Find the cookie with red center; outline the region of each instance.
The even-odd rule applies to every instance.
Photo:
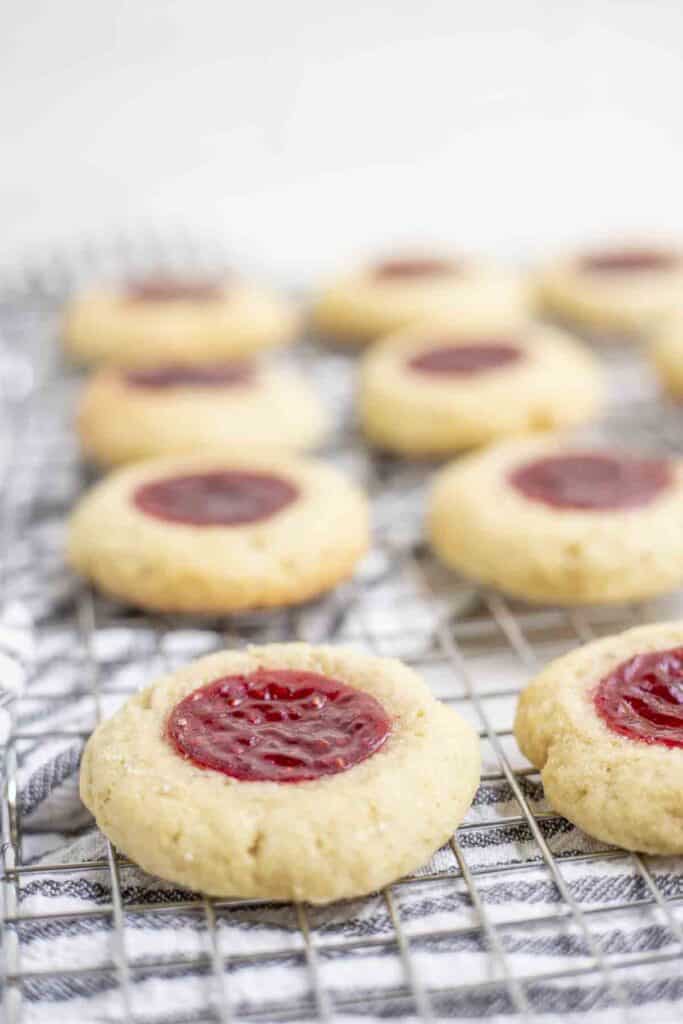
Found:
[[[551,263],[538,272],[537,281],[539,299],[547,312],[585,328],[608,335],[639,335],[648,330],[664,314],[679,303],[683,285],[683,252],[673,246],[647,242],[587,249]]]
[[[456,712],[434,699],[419,675],[400,663],[341,648],[288,644],[213,654],[161,680],[129,700],[115,716],[99,726],[87,744],[81,768],[81,797],[115,846],[148,871],[182,885],[217,896],[325,902],[367,894],[418,868],[450,837],[468,809],[479,780],[480,758],[477,734]]]
[[[217,614],[301,603],[315,597],[351,576],[369,543],[368,506],[363,494],[333,467],[305,459],[254,451],[240,454],[151,459],[114,472],[84,496],[71,518],[67,554],[73,568],[111,596],[152,611]]]
[[[107,367],[96,371],[85,386],[78,414],[78,429],[84,451],[99,464],[111,465],[159,455],[216,450],[233,451],[246,445],[289,450],[305,450],[321,444],[327,430],[328,416],[322,404],[308,382],[296,372],[245,360],[205,364],[169,364],[127,371]]]
[[[506,436],[541,431],[585,422],[596,414],[603,400],[604,384],[596,359],[581,343],[559,329],[536,325],[488,334],[470,334],[448,327],[413,328],[389,337],[371,347],[361,362],[359,398],[360,415],[366,437],[377,446],[400,454],[422,456],[445,454],[488,443]]]
[[[500,330],[526,319],[529,310],[528,289],[521,275],[499,267],[485,265],[471,259],[432,253],[406,253],[387,257],[341,274],[321,286],[314,301],[312,315],[314,325],[321,334],[342,343],[360,345],[419,322],[434,319],[455,323],[463,330]]]
[[[530,601],[562,604],[618,603],[650,597],[673,590],[683,582],[683,469],[681,461],[610,449],[590,449],[553,439],[509,440],[455,463],[439,473],[430,497],[428,524],[430,541],[437,555],[448,565],[475,580]]]
[[[130,280],[117,287],[94,289],[74,298],[65,311],[63,333],[65,347],[71,358],[84,363],[102,362],[123,367],[155,367],[161,364],[213,364],[244,357],[291,342],[299,326],[299,316],[289,301],[262,288],[236,278],[201,277],[189,273],[185,275],[153,275]]]
[[[514,731],[523,754],[540,770],[547,799],[556,810],[590,834],[606,842],[653,854],[683,854],[683,622],[646,626],[588,644],[549,665],[520,695]]]

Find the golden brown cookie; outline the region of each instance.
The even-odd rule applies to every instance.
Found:
[[[112,596],[150,610],[216,614],[301,603],[324,592],[351,576],[369,541],[368,507],[364,495],[335,468],[313,460],[254,452],[221,455],[158,458],[115,471],[84,496],[71,518],[67,555],[73,568]]]
[[[73,299],[64,313],[63,337],[66,350],[73,359],[83,363],[103,362],[126,367],[151,367],[163,363],[187,363],[214,362],[249,356],[259,351],[273,348],[292,342],[299,325],[298,314],[290,302],[266,290],[237,279],[159,277],[135,280],[117,288],[91,290]]]
[[[652,326],[664,314],[680,301],[683,284],[683,253],[674,247],[644,243],[609,247],[579,252],[558,260],[541,269],[536,277],[540,305],[547,311],[581,327],[608,335],[638,335]]]
[[[419,867],[450,837],[468,809],[479,781],[480,757],[476,732],[451,709],[435,700],[418,675],[397,661],[378,658],[343,648],[287,644],[213,654],[149,686],[94,732],[86,748],[81,769],[81,796],[107,837],[144,869],[185,886],[217,896],[327,902],[364,895]]]
[[[683,288],[681,294],[681,305],[679,309],[664,318],[652,337],[650,344],[650,355],[664,389],[674,398],[683,398]]]
[[[547,799],[557,811],[598,839],[634,850],[657,854],[683,854],[683,622],[645,626],[589,644],[551,663],[520,695],[514,731],[522,751],[540,771]]]
[[[555,438],[506,441],[454,463],[437,475],[430,499],[428,518],[429,539],[438,556],[448,565],[479,581],[530,601],[562,604],[617,603],[650,597],[677,588],[683,581],[683,466],[680,460],[655,458],[611,450],[590,449]]]
[[[595,416],[603,401],[604,385],[598,362],[583,345],[564,332],[548,326],[532,325],[492,335],[465,334],[443,328],[412,328],[376,343],[363,358],[360,374],[359,405],[363,429],[371,443],[404,455],[438,455],[484,444],[509,435],[529,433],[582,423]]]
[[[462,331],[507,329],[525,320],[529,312],[529,288],[520,273],[462,258],[414,255],[366,265],[339,275],[321,287],[313,303],[312,316],[314,325],[321,334],[350,345],[360,345],[419,322],[435,320],[450,323]]]
[[[127,370],[103,367],[93,375],[85,387],[78,415],[78,430],[84,451],[99,464],[111,465],[158,455],[218,450],[233,451],[246,445],[288,450],[303,450],[317,446],[324,439],[329,419],[321,402],[306,380],[296,372],[248,361],[195,365],[165,365],[149,369]]]

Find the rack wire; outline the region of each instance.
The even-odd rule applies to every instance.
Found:
[[[609,848],[584,836],[546,806],[538,774],[519,754],[511,731],[514,700],[521,686],[542,662],[596,636],[677,614],[678,600],[614,609],[531,608],[457,579],[434,564],[421,539],[420,510],[430,469],[371,455],[357,442],[349,412],[351,369],[349,358],[304,345],[294,357],[317,377],[343,424],[327,454],[361,478],[375,500],[376,544],[357,581],[303,610],[189,623],[174,617],[149,617],[105,600],[70,578],[61,565],[61,532],[66,514],[88,479],[74,444],[69,422],[79,381],[61,362],[55,341],[58,310],[65,295],[88,277],[160,265],[215,266],[224,259],[219,250],[174,237],[58,251],[5,279],[0,290],[0,362],[4,435],[0,631],[0,686],[5,684],[2,822],[2,970],[4,1021],[10,1024],[56,1019],[136,1022],[337,1020],[393,1017],[413,1021],[486,1019],[563,1020],[570,1014],[615,1021],[679,1019],[683,1001],[683,864]],[[223,646],[292,638],[360,644],[369,652],[400,657],[423,674],[440,698],[455,706],[479,728],[485,760],[481,786],[469,817],[428,866],[371,898],[323,908],[201,897],[149,879],[79,818],[74,785],[79,750],[96,722],[128,694],[183,659]],[[615,405],[599,431],[643,445],[680,452],[682,413],[646,396]],[[633,358],[622,353],[610,357],[612,376],[633,371]],[[47,796],[37,810],[30,793],[42,781]],[[20,664],[23,683],[13,687],[9,666]],[[42,755],[50,768],[31,769]]]

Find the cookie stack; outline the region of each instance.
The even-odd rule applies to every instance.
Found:
[[[539,309],[590,330],[643,333],[668,309],[683,276],[674,250],[632,249],[580,254],[531,277],[457,256],[429,253],[393,256],[347,272],[320,288],[309,319],[321,339],[361,353],[357,394],[357,417],[368,445],[399,458],[461,458],[437,472],[427,502],[425,531],[441,561],[476,583],[531,602],[567,605],[628,602],[670,591],[683,583],[683,465],[678,459],[596,447],[566,433],[596,419],[606,402],[602,370],[595,352],[565,327],[534,319]],[[140,865],[178,883],[216,895],[326,901],[365,894],[418,867],[451,834],[466,812],[478,783],[480,760],[476,734],[405,665],[336,648],[287,644],[216,654],[150,686],[95,732],[83,758],[82,797],[105,832]],[[218,615],[296,605],[315,598],[352,576],[369,543],[369,504],[360,489],[331,466],[301,454],[320,445],[329,426],[327,411],[305,378],[265,362],[260,352],[295,341],[302,317],[289,303],[237,280],[154,278],[77,299],[66,314],[66,347],[77,360],[101,363],[86,386],[77,424],[87,457],[114,470],[86,495],[72,516],[68,553],[71,566],[106,594],[153,612]],[[617,769],[622,759],[657,778],[683,753],[683,627],[661,627],[590,647],[547,671],[522,696],[516,726],[520,747],[543,773],[549,799],[561,812],[603,839],[656,853],[683,849],[680,829],[617,812],[634,772]],[[652,348],[673,392],[677,387],[674,329]],[[662,803],[664,819],[681,811],[675,791],[641,780],[642,800]]]

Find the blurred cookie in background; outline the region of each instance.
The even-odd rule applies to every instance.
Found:
[[[280,453],[240,450],[231,453],[165,457],[147,460],[116,470],[93,487],[79,502],[71,518],[68,541],[68,560],[73,569],[107,594],[149,611],[207,614],[219,614],[300,604],[316,597],[352,576],[369,545],[369,508],[363,492],[335,468],[322,462]]]
[[[649,347],[649,353],[664,390],[673,397],[679,399],[683,398],[683,301],[677,310],[664,318],[652,336]],[[680,298],[683,300],[683,290]]]
[[[75,361],[87,363],[103,362],[124,366],[153,366],[162,362],[197,363],[246,356],[258,351],[275,348],[293,341],[300,322],[296,309],[289,301],[265,289],[232,276],[212,277],[158,275],[129,281],[119,288],[92,289],[73,299],[65,311],[63,334],[66,351]]]
[[[352,269],[323,284],[313,302],[312,319],[315,329],[322,335],[343,344],[362,345],[391,332],[427,319],[442,319],[455,323],[462,330],[478,329],[495,330],[526,318],[529,311],[529,290],[523,277],[517,272],[462,257],[419,253],[399,255]]]
[[[544,311],[588,330],[607,335],[639,335],[679,302],[683,287],[683,252],[674,246],[646,242],[635,244],[619,244],[577,252],[549,264],[537,274],[538,301]]]
[[[562,438],[527,438],[506,441],[452,463],[437,475],[429,501],[428,534],[435,552],[446,564],[484,585],[490,585],[531,602],[563,605],[612,604],[644,599],[675,590],[683,581],[683,461],[618,450],[586,447]]]
[[[440,327],[411,329],[378,342],[362,359],[359,386],[359,412],[364,434],[374,445],[407,456],[426,456],[452,453],[512,435],[545,431],[589,421],[601,410],[605,388],[599,364],[587,347],[558,328],[531,324],[525,328],[480,335],[462,333]]]
[[[256,361],[243,360],[199,365],[168,364],[152,368],[129,370],[107,367],[98,369],[85,386],[78,414],[77,425],[84,452],[101,465],[111,465],[157,455],[193,452],[209,449],[233,451],[246,445],[295,450],[311,449],[319,445],[327,433],[330,417],[307,379],[294,371],[265,365]]]

